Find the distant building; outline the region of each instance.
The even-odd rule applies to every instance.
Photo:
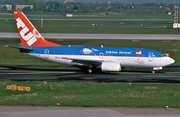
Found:
[[[30,7],[31,10],[33,7],[33,5],[16,5],[16,10],[21,10],[26,7]]]
[[[4,6],[6,6],[7,10],[12,10],[12,5],[4,5],[0,5],[1,10]]]

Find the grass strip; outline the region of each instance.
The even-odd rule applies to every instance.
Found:
[[[72,20],[73,21],[65,20],[58,21],[50,20],[44,20],[43,23],[43,28],[41,28],[41,22],[37,20],[31,20],[32,23],[37,29],[40,33],[69,33],[92,34],[180,34],[180,30],[178,29],[173,29],[172,27],[172,23],[168,21],[115,21],[111,20],[107,21],[99,20],[101,21],[94,21],[84,20],[80,21]],[[18,32],[15,20],[0,20],[0,26],[4,28],[0,28],[0,32]]]
[[[107,106],[138,107],[157,107],[164,108],[166,104],[171,108],[180,108],[180,94],[179,90],[180,88],[179,84],[139,84],[117,83],[104,83],[82,82],[46,82],[48,83],[40,82],[26,82],[4,81],[0,81],[0,105],[55,105],[59,102],[61,106]],[[6,86],[11,84],[15,84],[18,86],[31,86],[31,91],[27,92],[28,91],[17,91],[5,90]],[[53,91],[48,88],[50,84],[54,89]]]

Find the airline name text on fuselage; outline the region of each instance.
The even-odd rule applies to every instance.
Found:
[[[126,52],[122,51],[117,52],[119,51],[106,51],[107,54],[132,54],[132,51],[128,52],[124,51]]]

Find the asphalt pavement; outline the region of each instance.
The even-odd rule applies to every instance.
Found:
[[[159,70],[154,73],[153,74],[150,68],[131,68],[133,69],[127,68],[121,70],[123,71],[119,72],[110,72],[106,73],[102,72],[98,72],[89,74],[86,70],[82,70],[78,68],[70,66],[63,66],[65,67],[59,66],[40,66],[16,65],[17,66],[9,65],[4,65],[6,66],[1,65],[0,68],[0,80],[3,81],[7,80],[18,81],[53,81],[57,82],[66,81],[74,81],[95,82],[125,82],[130,83],[128,82],[135,83],[180,83],[180,68],[179,66],[173,67],[164,67],[163,70]]]
[[[132,39],[145,40],[180,40],[180,35],[176,34],[69,34],[53,33],[41,33],[42,36],[46,39],[129,39],[134,40]],[[3,32],[5,33],[0,33],[0,38],[19,38],[19,34],[17,33],[7,33]]]
[[[168,108],[169,109],[161,108],[138,108],[118,107],[75,107],[47,106],[0,106],[0,117],[179,117],[180,115],[180,109]]]

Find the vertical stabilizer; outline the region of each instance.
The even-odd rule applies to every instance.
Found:
[[[41,35],[36,29],[33,25],[23,13],[24,12],[18,11],[14,11],[14,13],[15,17],[18,30],[19,33],[22,46],[61,46],[61,45],[50,42],[44,39]]]

